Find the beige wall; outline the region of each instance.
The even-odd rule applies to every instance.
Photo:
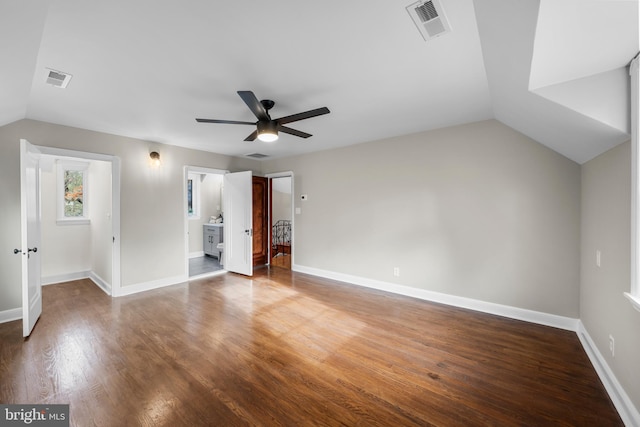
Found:
[[[264,162],[263,172],[294,171],[295,204],[302,211],[295,217],[295,264],[319,269],[575,318],[579,315],[580,173],[579,165],[494,120],[491,120],[311,154]],[[400,267],[400,277],[393,277],[393,267]],[[309,201],[300,201],[300,194],[308,194]]]
[[[640,409],[640,372],[638,368],[640,351],[640,312],[633,309],[630,303],[622,294],[630,291],[630,264],[631,162],[630,143],[624,143],[582,165],[582,222],[580,315],[583,325],[636,407]],[[609,334],[615,339],[615,358],[609,352]],[[596,249],[601,252],[601,267],[596,267]]]
[[[183,172],[186,165],[235,171],[242,170],[260,170],[260,163],[252,159],[243,159],[118,136],[29,120],[21,120],[0,128],[0,195],[2,202],[0,215],[0,311],[21,307],[21,288],[20,257],[13,255],[13,248],[20,246],[20,212],[19,141],[22,137],[37,145],[119,156],[121,160],[121,275],[123,287],[186,275],[184,258],[186,251],[185,247],[183,199],[184,195]],[[161,153],[162,165],[157,169],[151,169],[147,160],[152,147]]]

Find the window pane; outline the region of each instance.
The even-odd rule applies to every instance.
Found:
[[[64,201],[64,217],[82,217],[84,213],[83,204],[83,171],[64,170],[64,194],[65,192]]]

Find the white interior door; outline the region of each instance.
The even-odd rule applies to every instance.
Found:
[[[251,277],[253,270],[252,205],[252,171],[229,173],[224,175],[224,188],[223,192],[224,204],[224,269]]]
[[[21,156],[20,160],[21,170],[21,215],[22,287],[23,329],[23,337],[29,336],[42,312],[41,274],[40,270],[41,264],[39,248],[40,244],[40,205],[39,186],[40,182],[39,171],[39,151],[25,140],[21,140]]]

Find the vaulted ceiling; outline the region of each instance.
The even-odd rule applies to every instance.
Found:
[[[494,118],[580,163],[588,160],[629,138],[629,86],[626,66],[639,51],[638,0],[440,0],[453,31],[425,42],[405,9],[416,0],[330,1],[315,3],[286,0],[230,2],[203,0],[180,2],[165,0],[111,0],[103,3],[80,0],[0,1],[0,54],[4,59],[0,74],[0,125],[27,118],[236,156],[259,152],[277,158],[475,121]],[[236,92],[250,89],[259,97],[276,101],[271,113],[274,118],[326,106],[332,113],[289,125],[315,135],[307,140],[283,134],[276,143],[242,141],[255,129],[250,126],[195,123],[195,117],[256,121]],[[66,90],[45,83],[49,68],[73,75]]]

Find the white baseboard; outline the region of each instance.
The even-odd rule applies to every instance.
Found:
[[[192,252],[188,254],[189,259],[202,257],[206,255],[205,254],[204,251],[201,251],[197,252]]]
[[[111,285],[108,283],[102,278],[97,274],[95,272],[91,271],[89,275],[89,279],[93,281],[96,285],[108,295],[111,295]]]
[[[22,308],[21,307],[17,308],[8,310],[0,311],[0,323],[4,323],[8,322],[22,319]]]
[[[613,372],[600,352],[581,321],[579,321],[577,334],[589,358],[618,412],[626,426],[640,426],[640,413],[622,387]]]
[[[65,274],[43,277],[41,278],[41,282],[42,286],[45,286],[60,283],[77,280],[88,278],[90,277],[90,271],[81,271],[79,272],[69,273]]]
[[[293,265],[292,270],[312,275],[388,292],[453,306],[487,313],[571,331],[577,331],[579,320],[572,318],[504,305],[467,298],[401,285],[340,273],[298,265]]]
[[[116,295],[112,295],[117,297],[130,295],[146,291],[151,290],[182,283],[188,282],[189,278],[184,275],[180,275],[182,276],[177,276],[166,278],[156,280],[127,286],[122,286]]]

